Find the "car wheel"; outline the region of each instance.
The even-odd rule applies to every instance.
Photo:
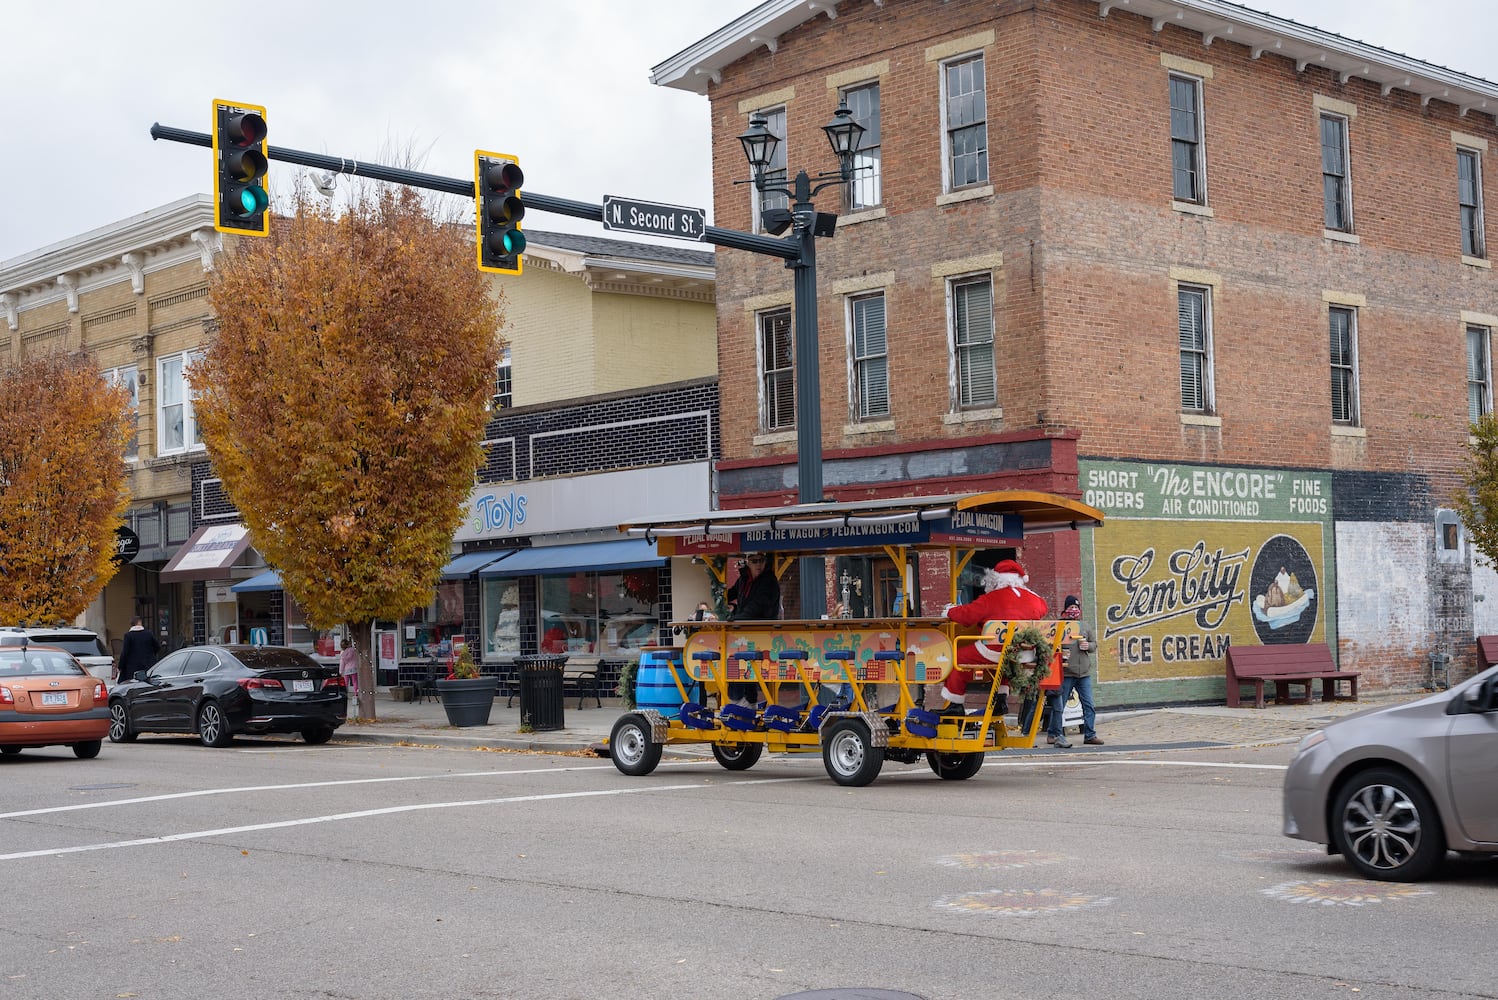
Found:
[[[76,756],[81,759],[92,759],[97,757],[100,753],[102,746],[102,740],[91,740],[73,744],[72,748]]]
[[[944,780],[965,780],[976,775],[983,765],[984,753],[941,753],[931,750],[927,754],[927,761],[932,771]]]
[[[1445,855],[1444,836],[1435,807],[1420,784],[1404,772],[1380,768],[1359,773],[1341,789],[1335,799],[1332,816],[1332,828],[1338,850],[1354,868],[1369,878],[1393,881],[1416,881],[1430,874]]]
[[[721,766],[730,771],[740,771],[749,769],[759,760],[765,745],[757,743],[734,743],[720,744],[714,743],[711,748],[715,758]]]
[[[7,745],[3,746],[0,746],[0,754],[7,756],[12,756],[20,753],[23,748],[18,745]]]
[[[201,706],[198,713],[197,726],[201,742],[208,747],[220,748],[229,746],[233,740],[233,735],[218,703],[209,700]]]
[[[302,730],[302,738],[308,745],[320,745],[328,743],[334,734],[334,728],[326,726],[310,727]]]
[[[648,775],[656,768],[662,755],[664,745],[653,739],[651,728],[643,715],[632,713],[621,717],[615,724],[611,733],[609,743],[610,754],[618,770],[627,775],[634,776]]]
[[[137,734],[131,725],[125,704],[121,701],[114,701],[109,704],[110,720],[109,737],[112,742],[121,743],[133,742],[137,739]]]
[[[881,770],[885,754],[884,748],[873,746],[869,730],[862,722],[844,718],[823,730],[822,745],[824,765],[829,776],[838,784],[853,787],[863,786],[872,782]]]

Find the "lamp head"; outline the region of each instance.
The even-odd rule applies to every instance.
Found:
[[[767,119],[757,115],[751,118],[749,129],[738,137],[746,157],[754,171],[756,178],[771,163],[780,139],[767,129]]]

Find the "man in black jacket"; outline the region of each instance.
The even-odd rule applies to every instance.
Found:
[[[728,621],[776,620],[780,618],[780,587],[766,553],[750,553],[740,568],[740,574],[727,599],[730,606]],[[740,682],[728,685],[728,696],[730,701],[746,705],[757,699],[759,692],[756,684]]]
[[[158,643],[150,631],[144,628],[141,616],[134,616],[131,621],[131,626],[123,638],[120,658],[115,678],[122,682],[133,680],[138,676],[143,676],[156,661],[159,649]]]

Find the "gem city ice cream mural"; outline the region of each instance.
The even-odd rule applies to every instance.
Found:
[[[1099,679],[1104,682],[1223,677],[1227,646],[1335,641],[1335,569],[1329,475],[1271,468],[1190,466],[1165,463],[1084,461],[1079,464],[1083,500],[1105,511],[1108,523],[1084,537],[1083,574],[1099,644]]]

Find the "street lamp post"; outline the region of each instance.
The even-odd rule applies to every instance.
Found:
[[[865,128],[855,121],[845,103],[839,106],[831,121],[822,127],[839,161],[839,170],[811,176],[803,169],[798,172],[789,187],[768,182],[765,173],[781,140],[768,130],[766,118],[752,117],[748,131],[738,137],[753,172],[752,182],[757,192],[785,194],[792,208],[761,211],[761,225],[776,236],[791,228],[799,252],[786,263],[793,271],[794,312],[793,317],[797,439],[798,502],[811,503],[823,501],[823,484],[815,237],[835,234],[836,214],[816,212],[812,199],[825,188],[850,183],[854,174],[853,162]],[[820,558],[800,559],[800,616],[804,619],[817,619],[826,611],[824,567]]]

